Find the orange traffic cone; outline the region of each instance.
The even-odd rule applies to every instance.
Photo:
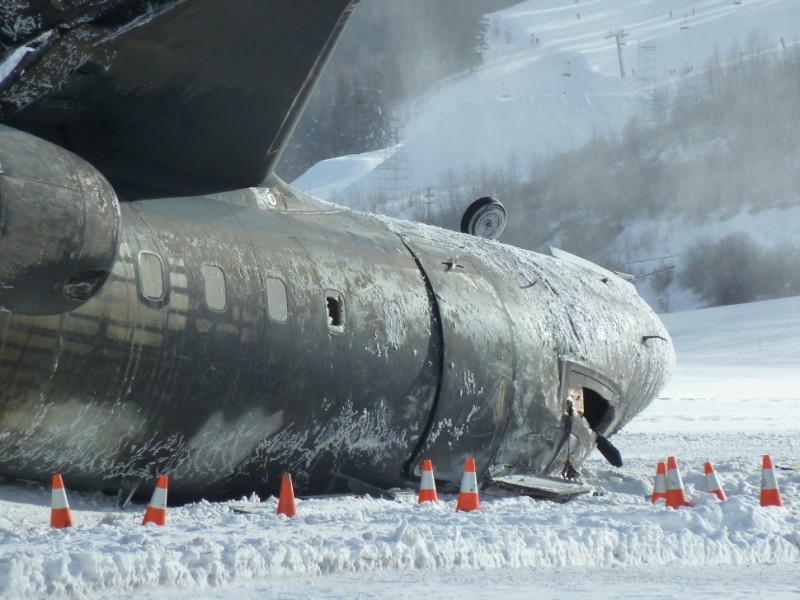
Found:
[[[467,458],[465,464],[460,491],[457,500],[456,511],[475,511],[480,510],[475,462],[473,458]]]
[[[296,505],[291,476],[289,473],[283,472],[278,504],[276,514],[281,514],[290,518],[296,515]]]
[[[686,498],[684,488],[676,459],[673,457],[668,457],[667,464],[667,483],[666,502],[667,506],[676,509],[682,506],[691,506]]]
[[[432,461],[428,459],[424,459],[422,467],[422,471],[418,499],[418,503],[431,502],[438,502],[438,498],[433,475]]]
[[[61,475],[55,472],[52,477],[51,510],[51,517],[50,521],[51,527],[59,529],[72,527],[73,523]]]
[[[727,500],[726,496],[711,462],[707,461],[704,465],[704,469],[706,485],[706,491],[709,493],[715,494],[720,501],[725,501]]]
[[[153,523],[160,526],[166,525],[167,498],[168,476],[164,474],[158,477],[157,484],[145,513],[142,525]]]
[[[657,465],[657,470],[653,492],[651,500],[652,503],[656,503],[657,501],[662,499],[666,501],[667,497],[666,470],[666,463],[659,461]]]
[[[778,486],[771,458],[769,455],[764,455],[762,462],[762,473],[761,480],[760,503],[761,506],[783,506],[781,495]]]

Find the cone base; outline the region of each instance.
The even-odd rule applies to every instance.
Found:
[[[283,515],[291,518],[296,515],[296,506],[293,500],[291,501],[285,501],[279,500],[278,508],[277,509],[276,514]]]
[[[760,506],[764,507],[767,506],[783,506],[782,499],[778,490],[762,490],[760,497]]]
[[[72,527],[73,523],[70,510],[68,507],[63,509],[51,509],[51,517],[50,524],[52,528],[60,529]]]
[[[420,490],[418,499],[418,503],[431,502],[438,502],[438,498],[437,494],[435,490]]]
[[[145,525],[149,523],[152,523],[158,526],[166,526],[166,511],[162,509],[152,508],[148,506],[143,520],[141,525]]]
[[[727,498],[723,490],[719,489],[717,490],[712,490],[708,493],[714,494],[717,497],[719,501],[723,502],[727,500]]]
[[[478,493],[461,492],[458,497],[456,511],[464,512],[479,511],[480,509]]]
[[[682,507],[688,507],[692,505],[687,500],[684,491],[680,489],[680,493],[673,495],[668,492],[666,499],[666,504],[670,507],[676,509]]]

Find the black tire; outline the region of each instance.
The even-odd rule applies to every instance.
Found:
[[[497,199],[490,197],[482,197],[471,204],[464,213],[461,223],[461,232],[488,239],[497,239],[503,231],[507,221],[507,214],[505,208]]]

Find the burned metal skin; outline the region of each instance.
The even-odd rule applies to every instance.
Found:
[[[171,494],[183,499],[274,492],[282,470],[291,470],[304,494],[345,490],[347,477],[383,488],[409,483],[423,458],[433,458],[441,482],[459,482],[465,456],[475,457],[483,471],[557,474],[567,458],[566,418],[574,419],[568,455],[577,466],[594,446],[592,429],[609,436],[645,406],[660,389],[673,358],[665,329],[627,281],[557,259],[450,232],[348,211],[305,198],[275,180],[271,186],[205,197],[122,202],[119,253],[104,287],[80,308],[50,317],[0,314],[0,391],[1,475],[42,480],[57,470],[76,486],[113,491],[162,471],[171,473]],[[567,415],[566,390],[578,386],[587,391],[593,419]],[[209,306],[207,267],[220,269],[225,305]],[[160,285],[143,283],[144,258],[153,255],[163,267]]]
[[[466,456],[475,457],[483,483],[505,475],[559,475],[568,459],[578,467],[599,439],[617,431],[654,399],[673,366],[674,352],[665,328],[627,280],[567,255],[545,256],[454,232],[347,210],[302,195],[272,174],[272,166],[353,2],[242,1],[235,9],[214,0],[176,2],[71,2],[72,20],[52,10],[31,35],[47,37],[46,24],[62,18],[54,40],[36,48],[24,69],[9,69],[0,97],[0,139],[0,476],[46,482],[56,470],[74,487],[148,496],[154,474],[168,471],[173,501],[277,493],[282,471],[291,471],[300,494],[413,485],[423,459],[432,458],[441,489],[457,490]],[[253,83],[247,102],[218,103],[250,83],[221,83],[206,95],[190,94],[236,67],[238,56],[275,74],[270,84]],[[280,41],[299,36],[290,59],[235,32],[246,16],[267,21]],[[220,39],[233,41],[205,71],[192,66],[177,39],[193,40],[200,55],[212,57],[204,36],[214,22]],[[170,47],[149,89],[130,94],[140,51],[149,57],[160,43]],[[125,119],[133,98],[151,98],[152,104]],[[232,159],[219,149],[220,140],[242,140]],[[95,58],[63,63],[73,47]],[[187,109],[182,118],[171,118],[170,102]],[[276,109],[266,120],[258,120],[266,105]],[[74,45],[90,30],[92,44]],[[241,110],[255,120],[249,133]],[[155,136],[149,146],[137,127]]]

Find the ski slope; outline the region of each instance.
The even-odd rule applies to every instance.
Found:
[[[489,15],[488,48],[483,66],[473,72],[453,77],[401,108],[401,143],[408,170],[407,190],[414,194],[440,184],[449,171],[459,175],[486,167],[491,169],[515,167],[521,175],[534,158],[582,146],[592,135],[619,132],[640,107],[640,95],[653,84],[670,85],[699,72],[715,51],[725,57],[736,44],[745,51],[756,37],[771,52],[800,42],[800,5],[794,0],[674,0],[530,0]],[[392,152],[336,158],[319,163],[292,183],[312,195],[341,202],[348,200],[348,190],[380,191],[380,176],[374,169]],[[642,42],[656,43],[652,59],[639,65],[639,47]],[[625,78],[621,76],[616,40],[610,33],[623,31],[621,56]]]
[[[676,88],[702,75],[703,65],[717,52],[723,61],[739,59],[755,48],[775,54],[800,43],[800,2],[793,0],[701,0],[695,2],[650,0],[530,0],[489,15],[488,50],[482,68],[451,78],[403,107],[402,145],[391,149],[321,161],[293,183],[305,192],[362,210],[376,210],[377,201],[388,201],[380,210],[391,216],[413,218],[426,203],[430,213],[436,210],[437,187],[443,199],[454,182],[475,184],[484,168],[497,169],[521,180],[528,177],[527,169],[536,158],[579,147],[596,134],[619,133],[633,115],[642,116],[642,99],[653,84]],[[704,220],[681,212],[623,222],[624,228],[605,249],[619,261],[613,267],[625,271],[633,264],[652,266],[653,270],[675,264],[678,274],[687,251],[699,240],[713,241],[741,231],[763,247],[800,244],[800,196],[795,203],[753,212],[746,207],[737,213],[723,209]],[[646,301],[669,310],[685,310],[700,307],[700,301],[676,279],[667,290],[653,291],[650,279],[642,279],[639,289]],[[639,48],[644,41],[655,45],[649,61],[639,61]],[[613,31],[624,31],[622,53],[623,79]],[[478,188],[466,196],[473,199],[496,192]],[[398,152],[402,155],[396,166],[383,169]],[[558,246],[563,242],[554,238],[546,243]]]

